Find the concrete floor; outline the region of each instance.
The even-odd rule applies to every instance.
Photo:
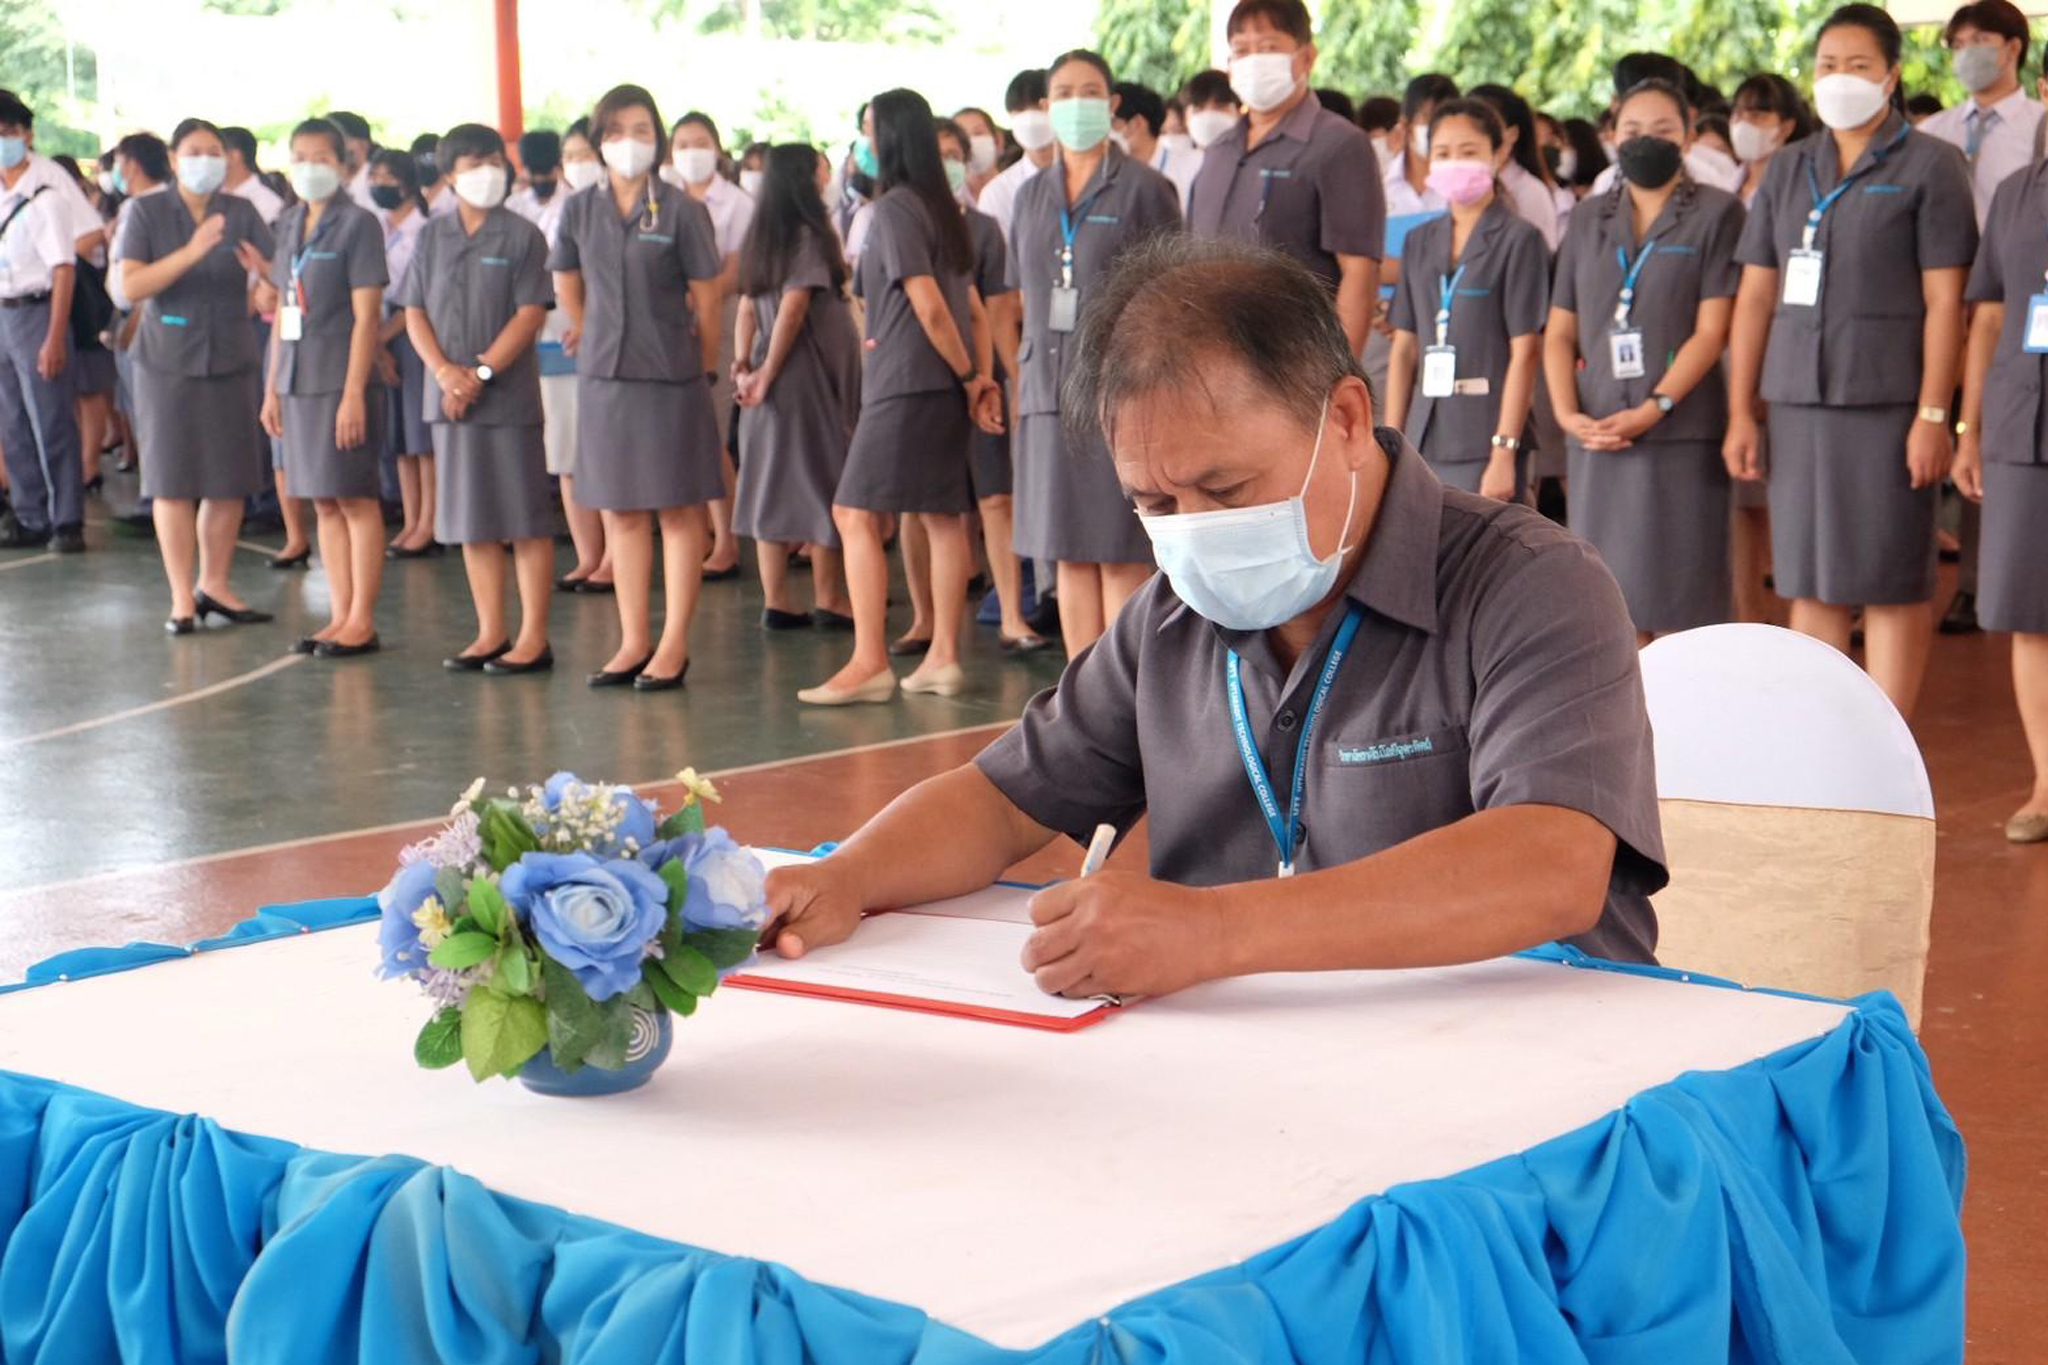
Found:
[[[591,693],[581,678],[611,651],[614,612],[609,598],[558,598],[551,616],[560,668],[550,679],[449,677],[437,660],[470,636],[466,596],[457,559],[394,565],[386,589],[383,656],[349,663],[279,662],[288,641],[325,618],[320,574],[269,575],[255,551],[240,556],[235,581],[253,604],[280,612],[280,623],[173,640],[159,634],[166,597],[150,541],[113,539],[97,528],[92,555],[66,559],[0,553],[0,776],[11,798],[0,826],[0,980],[62,948],[143,938],[180,942],[223,930],[262,904],[374,889],[400,846],[419,836],[472,774],[522,781],[567,765],[593,777],[658,782],[683,765],[730,770],[719,818],[743,839],[802,847],[846,832],[912,781],[969,757],[1057,673],[1058,659],[1007,660],[986,628],[975,632],[969,695],[826,713],[796,706],[792,693],[836,668],[846,637],[763,636],[751,582],[707,588],[689,688],[681,694]],[[2048,1012],[2048,847],[2011,848],[1999,830],[2030,780],[1999,637],[1941,639],[1917,728],[1938,798],[1940,855],[1924,1037],[1938,1088],[1970,1144],[1971,1362],[2040,1360],[2048,1280]],[[1023,869],[1037,879],[1071,874],[1079,854],[1056,848]],[[1117,855],[1142,865],[1141,840]]]

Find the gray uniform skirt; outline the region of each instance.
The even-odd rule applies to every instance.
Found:
[[[998,388],[1002,403],[1004,430],[1001,434],[988,434],[977,425],[972,428],[969,445],[970,483],[977,502],[988,498],[1011,495],[1014,491],[1013,437],[1014,427],[1010,398],[1011,386],[1003,382]]]
[[[72,353],[71,362],[75,369],[74,382],[76,392],[82,396],[93,396],[113,393],[117,380],[114,354],[102,346],[87,350],[77,350]]]
[[[1984,629],[2048,635],[2048,465],[2027,465],[1987,462],[1984,466],[1984,494],[1979,550],[1977,614]]]
[[[228,375],[201,377],[167,374],[136,360],[131,371],[138,448],[143,453],[141,491],[144,497],[177,500],[237,500],[260,493],[264,487],[267,450],[258,418],[261,402],[261,374],[256,368]]]
[[[718,428],[708,387],[701,378],[679,383],[609,379],[586,375],[578,377],[575,494],[578,504],[597,510],[650,511],[701,505],[724,496]]]
[[[740,411],[738,433],[740,455],[733,528],[739,536],[773,544],[812,544],[834,549],[840,544],[830,510],[846,466],[851,435],[842,401],[830,390],[819,368],[807,356],[793,355],[760,406]]]
[[[542,429],[539,425],[500,426],[446,422],[432,424],[438,495],[435,539],[446,544],[484,543],[552,537],[558,527],[552,501],[552,482],[546,474]]]
[[[959,516],[974,510],[968,451],[974,427],[959,389],[908,393],[864,401],[834,502],[841,506],[871,511]]]
[[[283,420],[283,465],[292,497],[315,499],[377,499],[380,495],[380,460],[385,446],[386,404],[366,399],[366,435],[364,441],[349,451],[336,447],[335,420],[342,396],[338,391],[324,394],[280,395]]]
[[[1569,527],[1598,551],[1619,584],[1637,631],[1661,634],[1726,622],[1732,614],[1728,526],[1731,488],[1717,441],[1640,442],[1620,452],[1592,452],[1569,440]]]
[[[1151,564],[1154,552],[1131,503],[1119,484],[1111,458],[1098,435],[1078,441],[1070,436],[1057,413],[1025,416],[1019,424],[1014,543],[1019,556],[1080,564]]]
[[[386,439],[391,454],[408,456],[431,456],[434,449],[431,425],[425,417],[426,376],[423,362],[405,334],[401,332],[392,342],[390,348],[398,369],[400,383],[383,390],[387,396]]]
[[[1934,593],[1936,569],[1936,488],[1912,490],[1905,460],[1907,435],[1918,411],[1914,405],[1832,408],[1776,403],[1769,410],[1771,465],[1769,492],[1775,589],[1780,596],[1841,606],[1908,605],[1929,601]]]

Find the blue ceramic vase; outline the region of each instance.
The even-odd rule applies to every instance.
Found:
[[[520,1070],[519,1080],[534,1092],[557,1097],[591,1097],[624,1093],[644,1086],[670,1054],[673,1038],[673,1022],[667,1010],[650,1013],[636,1008],[633,1012],[633,1030],[622,1069],[610,1070],[587,1065],[572,1074],[558,1068],[545,1048]]]

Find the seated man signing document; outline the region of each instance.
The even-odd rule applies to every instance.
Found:
[[[1218,978],[1257,972],[1422,967],[1487,959],[1558,939],[1609,960],[1652,962],[1657,928],[1647,897],[1665,882],[1651,746],[1631,621],[1614,581],[1589,547],[1531,511],[1445,488],[1397,432],[1374,426],[1374,401],[1323,283],[1283,257],[1249,246],[1172,234],[1133,249],[1081,321],[1064,410],[1096,416],[1164,571],[1128,603],[1107,634],[976,761],[909,790],[825,861],[771,874],[767,942],[788,958],[848,938],[866,913],[978,891],[1060,835],[1085,843],[1100,822],[1126,830],[1149,813],[1151,877],[1106,871],[1038,893],[1024,965],[1048,993],[1157,995]]]

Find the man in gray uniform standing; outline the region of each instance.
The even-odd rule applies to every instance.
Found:
[[[1385,234],[1386,206],[1378,163],[1362,130],[1323,108],[1308,84],[1316,56],[1310,17],[1301,0],[1240,0],[1227,19],[1231,85],[1246,110],[1244,118],[1208,148],[1189,195],[1188,226],[1195,234],[1258,243],[1286,253],[1318,275],[1334,293],[1338,315],[1355,355],[1362,354],[1372,327]]]
[[[1039,893],[1024,967],[1052,994],[1159,994],[1221,977],[1271,971],[1417,967],[1480,960],[1560,939],[1610,960],[1652,961],[1657,930],[1648,897],[1666,882],[1650,738],[1629,612],[1593,550],[1528,509],[1447,489],[1394,430],[1375,427],[1371,393],[1321,280],[1283,255],[1242,244],[1165,233],[1131,249],[1084,312],[1065,408],[1094,414],[1163,568],[1062,680],[974,762],[915,787],[826,860],[770,874],[768,944],[788,957],[847,938],[865,913],[973,892],[1062,834],[1085,842],[1100,823],[1125,832],[1149,814],[1150,876],[1106,872]]]

